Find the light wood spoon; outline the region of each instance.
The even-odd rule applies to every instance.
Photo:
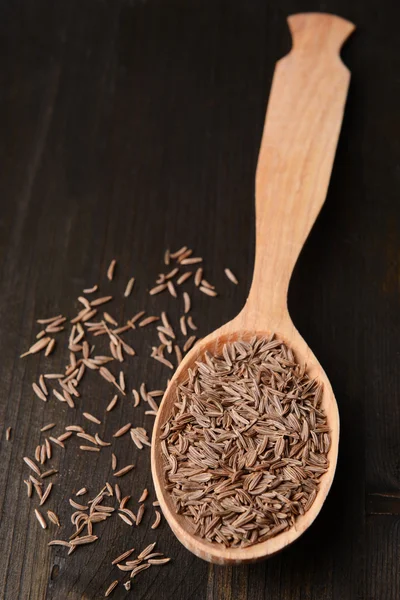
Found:
[[[247,302],[238,316],[199,342],[185,357],[173,377],[163,398],[154,426],[151,455],[152,471],[157,496],[164,515],[179,540],[193,553],[210,562],[221,564],[236,564],[255,561],[276,553],[298,538],[316,518],[329,491],[336,468],[339,434],[339,417],[336,401],[329,381],[322,367],[293,324],[287,308],[287,294],[290,278],[299,254],[326,197],[344,110],[350,75],[339,56],[341,46],[354,28],[353,24],[336,16],[320,13],[307,13],[290,16],[288,20],[293,40],[292,51],[276,64],[256,173],[256,254],[253,281]],[[332,442],[329,454],[329,469],[321,478],[319,491],[311,508],[288,530],[264,542],[241,549],[230,549],[191,534],[183,517],[176,514],[169,494],[166,490],[160,441],[161,428],[170,415],[172,405],[176,398],[176,387],[186,379],[188,369],[208,351],[214,354],[220,354],[224,343],[240,340],[249,340],[253,335],[266,336],[273,332],[292,348],[298,361],[307,365],[308,374],[323,384],[323,405],[331,431]]]

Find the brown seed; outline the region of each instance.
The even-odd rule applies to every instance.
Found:
[[[45,355],[46,357],[50,355],[54,349],[56,342],[55,338],[52,338],[49,342],[45,351]]]
[[[155,513],[156,517],[152,525],[151,524],[151,529],[156,529],[159,525],[161,521],[161,516],[160,512],[156,510]]]
[[[136,392],[138,391],[134,389],[133,388],[132,393],[134,397],[134,407],[137,407],[139,405],[140,401],[140,397],[138,392]]]
[[[126,424],[118,430],[117,431],[117,432],[113,434],[113,437],[120,437],[126,433],[128,432],[132,425],[130,424],[132,423],[128,423]]]
[[[131,573],[130,575],[130,579],[131,578],[135,577],[138,573],[150,567],[151,565],[147,563],[147,564],[140,565],[134,568]]]
[[[145,505],[143,504],[142,503],[139,507],[136,519],[136,525],[138,526],[140,523],[143,517],[145,510]]]
[[[60,435],[57,439],[62,442],[71,437],[72,436],[72,432],[65,432],[65,433]]]
[[[99,449],[101,448],[88,446],[82,445],[78,447],[84,451],[98,452],[101,450]]]
[[[125,289],[124,293],[124,297],[129,297],[131,293],[135,282],[135,278],[133,277],[131,278],[130,278]]]
[[[189,272],[184,273],[177,279],[176,283],[179,285],[183,284],[185,281],[191,277],[193,273],[192,271],[187,271]]]
[[[114,298],[111,296],[105,296],[91,301],[91,306],[98,306],[108,302]]]
[[[200,263],[204,260],[203,259],[199,257],[193,257],[189,258],[185,258],[180,261],[181,264],[184,265],[188,265]]]
[[[41,473],[39,467],[28,457],[23,457],[24,462],[38,475],[40,476]]]
[[[132,465],[128,465],[116,472],[114,472],[114,476],[116,477],[120,477],[131,471],[134,467],[133,463]]]
[[[119,386],[123,393],[124,392],[125,392],[126,387],[125,382],[124,373],[121,371],[120,370],[119,377]]]
[[[172,363],[166,359],[160,356],[156,355],[154,355],[153,358],[154,358],[159,362],[160,362],[171,369],[172,371],[174,368],[174,367]]]
[[[46,330],[42,330],[36,335],[36,339],[40,339],[45,336],[46,332]]]
[[[238,281],[236,277],[229,268],[225,268],[225,270],[224,271],[228,279],[232,282],[237,285],[238,283]]]
[[[149,294],[151,295],[155,295],[158,294],[167,289],[167,285],[166,283],[162,283],[162,284],[157,285],[149,290]]]
[[[139,327],[143,327],[147,325],[160,320],[160,318],[156,316],[151,316],[147,317],[139,322]]]
[[[87,288],[83,290],[83,293],[88,294],[96,292],[98,289],[98,285],[96,284],[91,288]]]
[[[45,529],[47,528],[47,524],[45,519],[38,509],[35,509],[35,515],[39,523],[43,529]]]
[[[116,264],[116,260],[114,259],[113,259],[110,264],[107,271],[107,278],[110,280],[108,281],[112,281],[114,274]]]
[[[191,300],[189,294],[186,292],[183,293],[184,303],[184,311],[186,315],[190,310],[191,306]]]
[[[50,423],[44,426],[39,430],[42,432],[44,432],[51,429],[55,427],[56,424],[54,423]]]
[[[182,353],[179,346],[176,344],[175,343],[174,348],[177,359],[177,364],[179,365],[182,361]]]
[[[48,324],[53,322],[63,317],[61,316],[63,315],[57,315],[57,316],[45,319],[38,319],[36,322],[40,324]]]
[[[195,284],[198,288],[199,287],[203,276],[203,268],[201,267],[199,268],[198,268],[195,274]]]
[[[65,444],[64,446],[63,442],[56,438],[51,436],[50,435],[48,439],[57,445],[64,449],[65,449]]]
[[[101,424],[101,421],[97,418],[91,414],[86,412],[84,412],[82,413],[85,418],[90,421],[97,424]]]
[[[167,283],[168,290],[173,297],[177,298],[177,294],[173,282],[169,280]]]
[[[190,336],[183,347],[183,351],[186,352],[191,348],[194,343],[196,339],[196,336],[192,335],[194,336]]]
[[[148,563],[154,565],[159,565],[168,564],[166,563],[170,562],[171,558],[167,557],[163,558],[157,559],[156,558],[152,559],[148,559]]]
[[[185,315],[182,315],[180,318],[180,328],[183,335],[186,336],[187,334],[186,319]]]
[[[189,327],[193,330],[197,330],[198,329],[196,325],[195,325],[191,316],[188,316],[187,319],[187,323]]]
[[[133,522],[124,514],[120,512],[118,512],[118,516],[127,524],[131,526],[133,526]]]
[[[112,455],[112,470],[115,471],[117,466],[117,458],[115,454],[113,452]]]
[[[199,287],[200,291],[209,296],[210,296],[214,297],[218,295],[217,292],[202,285]]]
[[[88,490],[86,489],[88,488],[84,487],[82,488],[76,492],[75,496],[80,496],[86,494]]]
[[[59,527],[60,527],[60,522],[58,517],[53,511],[49,510],[47,512],[48,517],[51,522]]]
[[[78,503],[72,499],[70,497],[69,501],[70,505],[75,508],[83,511],[88,510],[89,507],[87,505],[83,505]]]
[[[11,439],[11,435],[12,429],[11,427],[7,427],[6,432],[6,441],[9,441]]]
[[[134,552],[135,548],[131,548],[123,553],[115,559],[113,560],[111,564],[114,565],[115,565],[121,562],[131,555]]]
[[[45,395],[46,397],[48,394],[48,390],[45,382],[44,377],[43,375],[40,375],[39,380],[39,384],[42,391]]]
[[[147,488],[145,488],[142,493],[140,497],[138,502],[144,502],[147,498],[149,493]]]
[[[114,395],[114,396],[110,402],[107,406],[106,411],[110,412],[115,406],[118,400],[118,395]]]
[[[41,478],[43,479],[58,473],[58,470],[54,469],[51,469],[41,474]]]
[[[152,551],[155,547],[156,546],[156,542],[150,544],[138,555],[138,559],[141,560],[145,559]]]
[[[27,486],[27,496],[30,498],[32,495],[33,488],[31,480],[24,480],[24,482]]]
[[[109,442],[105,442],[107,441],[102,440],[98,434],[97,432],[94,437],[98,445],[99,445],[103,447],[109,446],[112,444]]]
[[[48,497],[50,493],[53,486],[53,483],[49,483],[44,492],[42,497],[40,501],[40,506],[42,506],[44,504]]]
[[[51,338],[50,337],[46,337],[40,339],[34,344],[30,347],[28,351],[20,356],[20,358],[27,356],[27,355],[36,353],[44,349],[48,344]]]
[[[48,546],[55,546],[59,545],[60,546],[64,546],[69,548],[71,547],[70,543],[63,540],[53,540],[48,543]]]
[[[118,323],[108,312],[104,312],[103,315],[105,320],[109,323],[115,326],[119,325],[118,324]]]

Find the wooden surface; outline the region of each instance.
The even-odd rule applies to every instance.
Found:
[[[339,17],[324,13],[299,13],[288,18],[293,48],[275,67],[257,165],[255,189],[255,259],[252,283],[246,304],[237,316],[201,340],[181,362],[165,394],[154,425],[151,462],[154,485],[164,515],[172,529],[184,546],[199,557],[216,564],[223,565],[250,563],[275,554],[297,539],[311,525],[321,509],[332,483],[337,463],[339,432],[339,414],[334,394],[323,368],[304,339],[299,333],[289,315],[287,303],[288,286],[295,264],[326,197],[342,122],[350,77],[350,73],[340,60],[340,49],[354,28],[353,24]],[[193,535],[185,518],[177,514],[169,492],[165,487],[165,463],[160,440],[177,398],[177,386],[187,380],[189,368],[195,369],[197,361],[203,359],[206,351],[220,356],[224,343],[251,339],[255,335],[267,336],[272,332],[294,351],[298,361],[307,365],[309,376],[319,381],[323,387],[322,406],[331,430],[331,442],[328,455],[329,467],[320,480],[318,494],[310,509],[296,519],[295,526],[262,543],[239,549],[228,548]]]
[[[325,368],[336,395],[341,416],[341,440],[337,472],[330,496],[316,522],[296,544],[265,563],[237,568],[211,566],[194,557],[178,543],[164,522],[157,532],[160,549],[174,558],[172,564],[140,574],[130,596],[121,587],[111,597],[141,599],[270,600],[397,600],[400,596],[399,564],[400,416],[398,389],[400,322],[399,312],[400,228],[399,6],[393,2],[331,0],[327,2],[184,0],[54,2],[25,0],[0,4],[1,49],[0,56],[0,270],[1,422],[0,515],[0,598],[10,599],[100,599],[117,571],[111,569],[110,560],[130,544],[139,548],[152,540],[148,522],[133,531],[115,519],[103,528],[98,545],[65,558],[65,552],[47,547],[51,534],[40,530],[24,488],[22,456],[35,450],[41,425],[52,420],[64,426],[70,418],[66,409],[53,401],[45,405],[32,394],[31,383],[43,369],[39,357],[18,360],[38,331],[33,320],[58,310],[71,315],[80,289],[97,281],[107,290],[104,273],[112,256],[120,261],[115,287],[122,293],[127,278],[133,273],[139,282],[124,315],[129,316],[145,302],[147,288],[161,268],[164,246],[192,245],[205,259],[208,277],[220,290],[219,299],[195,296],[193,312],[202,336],[238,313],[248,293],[254,260],[254,175],[274,63],[290,48],[285,16],[300,10],[332,11],[354,22],[358,29],[342,53],[353,76],[328,199],[298,261],[288,294],[292,319]],[[83,456],[69,450],[62,455],[63,478],[50,500],[64,522],[70,514],[66,499],[80,482],[98,490],[110,472],[109,455]],[[146,379],[151,387],[164,384],[169,373],[147,357],[150,343],[144,334],[133,341],[139,357],[129,373],[130,388]],[[150,482],[149,453],[132,451],[132,445],[121,443],[120,464],[134,457],[137,468],[129,481],[136,495]],[[106,404],[94,379],[87,380],[82,400],[88,412]],[[108,433],[133,415],[128,401],[108,420]],[[222,272],[227,265],[237,274],[241,286],[233,287]],[[55,353],[53,366],[66,364],[67,357]],[[13,427],[12,441],[5,443],[5,427]],[[178,306],[171,297],[168,308],[173,318]]]

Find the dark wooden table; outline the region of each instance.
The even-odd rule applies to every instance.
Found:
[[[9,600],[101,598],[110,582],[123,574],[109,564],[116,555],[132,545],[139,549],[157,538],[160,550],[173,557],[171,564],[141,573],[129,594],[120,585],[112,598],[195,600],[398,600],[400,596],[400,309],[400,70],[399,3],[390,2],[330,0],[325,2],[201,0],[23,1],[1,3],[0,164],[0,315],[1,447],[0,488],[0,597]],[[335,389],[341,415],[340,457],[334,485],[322,512],[310,530],[287,551],[261,564],[236,568],[217,568],[195,558],[178,543],[165,522],[153,533],[151,501],[143,525],[131,529],[116,517],[99,527],[101,540],[67,558],[65,548],[47,548],[50,538],[68,536],[69,496],[85,483],[94,495],[111,475],[110,452],[80,454],[77,442],[53,451],[60,474],[47,505],[59,514],[64,528],[42,531],[34,515],[37,499],[28,500],[23,479],[30,475],[21,457],[33,455],[42,425],[55,420],[58,436],[65,425],[78,422],[93,432],[82,417],[82,409],[102,416],[112,393],[103,381],[89,374],[74,411],[52,398],[45,404],[33,395],[31,385],[48,366],[43,357],[18,358],[39,332],[35,319],[59,312],[73,317],[80,290],[96,282],[119,298],[111,310],[122,322],[144,306],[151,312],[166,306],[172,319],[177,317],[179,300],[154,298],[148,301],[147,290],[161,269],[164,248],[188,244],[204,257],[208,279],[218,285],[219,299],[193,294],[193,314],[202,336],[236,314],[246,298],[252,274],[254,242],[254,173],[274,63],[291,46],[285,16],[305,9],[335,12],[355,22],[358,29],[342,53],[353,75],[329,196],[297,265],[290,288],[289,307],[295,323],[325,367]],[[169,370],[149,358],[151,333],[147,330],[130,338],[139,356],[124,367],[130,389],[147,380],[150,389],[165,385]],[[122,489],[137,499],[145,485],[152,491],[148,450],[136,451],[129,440],[121,440],[117,450],[121,467],[133,460],[136,470],[121,481]],[[150,429],[153,417],[144,415],[144,405],[134,411],[129,395],[97,429],[106,438],[129,419]],[[55,371],[68,364],[68,354],[61,343],[49,362]],[[108,285],[104,274],[111,257],[119,259],[116,280]],[[121,299],[125,283],[132,274],[138,279],[133,295],[124,303]],[[241,281],[237,288],[227,281],[222,271],[229,265]],[[12,427],[12,440],[5,442],[5,428]]]

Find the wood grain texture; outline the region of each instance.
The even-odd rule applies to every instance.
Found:
[[[289,307],[293,320],[329,374],[341,413],[341,440],[335,484],[317,521],[293,547],[264,563],[238,568],[211,567],[184,550],[164,524],[158,531],[160,547],[174,557],[174,563],[139,577],[131,595],[118,588],[111,598],[239,600],[382,600],[399,598],[399,515],[366,515],[368,494],[398,494],[400,490],[399,319],[400,219],[399,188],[400,137],[399,102],[400,43],[398,35],[399,5],[391,1],[313,1],[165,0],[98,2],[21,1],[0,3],[0,269],[1,425],[0,514],[0,597],[23,600],[100,598],[113,576],[109,562],[132,541],[123,523],[104,528],[100,545],[65,559],[63,551],[47,548],[48,534],[39,528],[24,490],[22,456],[36,447],[38,427],[51,420],[67,424],[67,413],[52,402],[45,406],[31,393],[31,383],[42,369],[38,358],[17,359],[33,338],[35,318],[54,311],[69,312],[78,291],[100,279],[114,255],[121,266],[116,283],[122,293],[129,275],[137,276],[137,296],[132,295],[132,309],[144,301],[148,279],[159,272],[164,245],[190,244],[205,257],[208,278],[217,284],[222,298],[195,297],[194,316],[205,335],[238,313],[248,293],[254,258],[254,175],[274,63],[289,50],[286,15],[305,10],[332,11],[357,24],[357,32],[342,53],[353,74],[343,128],[327,200],[297,264],[289,291]],[[101,455],[77,459],[68,451],[62,459],[70,489],[84,481],[98,488],[110,463]],[[129,385],[145,379],[161,385],[168,376],[162,368],[139,357]],[[137,495],[150,480],[149,454],[134,455],[140,463],[131,482]],[[101,400],[92,378],[85,386],[85,409],[93,413]],[[68,486],[50,496],[62,519],[67,517]],[[132,414],[126,405],[110,419],[110,428],[124,424]],[[227,265],[239,276],[240,287],[231,286],[222,272]],[[149,538],[147,530],[139,528],[132,535],[137,546]],[[121,465],[131,457],[131,446],[121,446]],[[138,339],[136,349],[143,358],[149,347]],[[5,427],[13,426],[12,442],[5,442]],[[66,361],[55,353],[54,367]]]

